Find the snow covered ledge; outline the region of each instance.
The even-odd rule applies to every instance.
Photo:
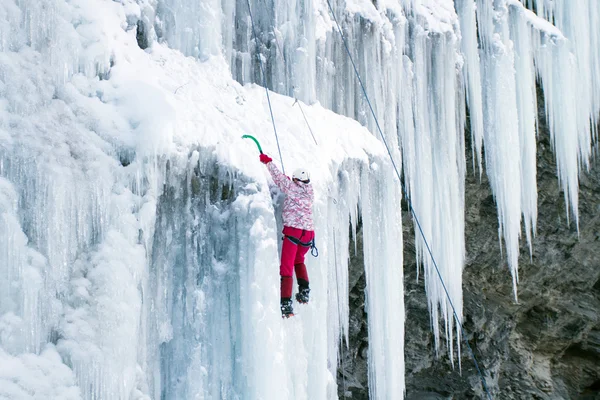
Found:
[[[315,106],[303,106],[319,145],[313,143],[302,116],[290,98],[273,95],[272,100],[286,172],[302,164],[311,169],[316,192],[317,241],[322,255],[309,261],[314,298],[295,320],[281,321],[278,305],[278,226],[266,175],[253,144],[241,139],[242,134],[255,134],[275,161],[278,157],[264,92],[261,87],[242,87],[231,79],[225,61],[216,56],[203,64],[156,44],[149,53],[138,49],[134,32],[122,30],[118,12],[102,26],[91,24],[71,38],[80,49],[79,57],[64,53],[49,64],[41,64],[43,48],[5,49],[0,60],[0,71],[13,77],[1,87],[3,96],[0,166],[5,205],[0,210],[10,229],[0,236],[0,270],[15,289],[0,292],[0,359],[22,367],[9,387],[0,377],[0,393],[7,388],[28,399],[28,377],[35,373],[41,381],[32,396],[48,398],[70,398],[151,399],[167,393],[179,398],[227,393],[266,399],[335,397],[337,349],[340,336],[347,334],[347,293],[348,227],[357,223],[359,212],[363,217],[370,340],[370,375],[372,392],[398,398],[404,390],[402,249],[399,189],[380,143],[358,123]],[[68,66],[66,75],[57,74],[56,64]],[[97,28],[97,36],[76,36]]]

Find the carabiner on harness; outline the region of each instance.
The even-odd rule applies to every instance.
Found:
[[[317,247],[316,247],[314,239],[313,240],[311,244],[311,249],[310,251],[312,256],[314,257],[318,257],[319,253]]]

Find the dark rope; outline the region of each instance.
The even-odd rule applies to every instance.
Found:
[[[316,145],[318,146],[318,144],[316,140],[312,130],[304,112],[302,108],[300,103],[296,97],[294,104],[292,105],[298,104],[299,107],[306,123],[310,132],[311,135]]]
[[[401,176],[393,158],[389,147],[386,141],[371,103],[367,94],[366,90],[352,56],[348,46],[347,41],[339,24],[329,0],[326,0],[341,37],[350,60],[367,102],[376,124],[377,129],[385,146],[392,163],[393,167],[398,178],[403,192],[410,210],[425,244],[428,252],[432,260],[439,278],[453,311],[454,317],[460,329],[462,335],[468,348],[480,378],[483,387],[489,399],[491,400],[492,398],[474,353],[466,337],[462,323],[459,319],[456,311],[433,254],[410,200],[405,188],[402,184]]]

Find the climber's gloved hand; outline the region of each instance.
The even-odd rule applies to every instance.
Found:
[[[259,155],[261,156],[259,157],[261,162],[266,165],[267,164],[272,161],[272,158],[271,158],[267,155],[263,153]]]

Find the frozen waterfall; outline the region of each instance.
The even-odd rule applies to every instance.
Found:
[[[369,337],[369,390],[372,398],[402,399],[404,395],[404,309],[401,189],[333,20],[326,1],[216,0],[4,0],[0,5],[0,367],[0,399],[336,399],[339,351],[348,343],[348,261],[354,251],[364,256]],[[523,233],[531,251],[537,222],[536,139],[538,124],[537,86],[541,89],[567,215],[577,230],[579,171],[589,168],[600,115],[600,11],[594,0],[378,0],[330,0],[396,163],[402,165],[403,185],[425,235],[416,237],[416,253],[427,296],[436,355],[460,361],[461,333],[449,302],[462,322],[462,273],[465,262],[465,174],[487,174],[497,206],[499,239],[517,296],[519,244]],[[315,213],[320,257],[308,259],[312,300],[291,320],[280,319],[278,263],[281,196],[273,188],[253,146],[240,139],[244,133],[258,136],[266,152],[275,155],[277,147],[262,83],[264,77],[270,90],[286,170],[303,165],[311,168],[316,195]],[[425,245],[427,239],[449,294],[445,292]],[[314,143],[295,98],[300,101],[319,145]],[[259,35],[257,44],[252,37],[248,3]],[[473,165],[466,165],[467,147],[473,151]],[[265,61],[265,78],[256,60]],[[356,245],[360,225],[363,248]]]

